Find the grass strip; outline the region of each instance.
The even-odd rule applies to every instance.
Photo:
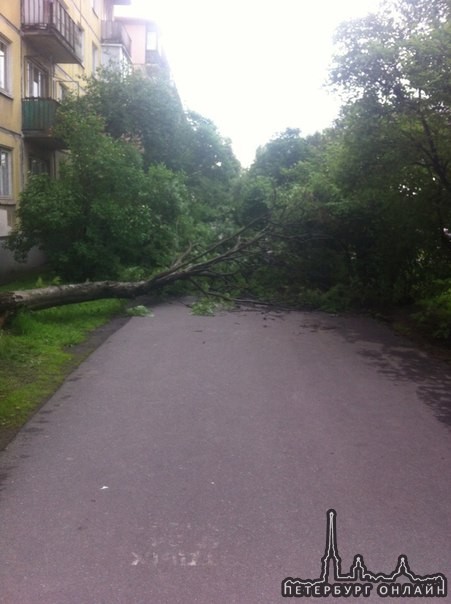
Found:
[[[107,322],[124,308],[124,302],[119,300],[100,300],[48,309],[34,312],[22,311],[13,320],[8,329],[0,330],[0,428],[16,429],[24,423],[41,403],[57,389],[70,369],[73,356],[70,352],[70,347],[83,342],[88,333]],[[3,291],[30,287],[30,283],[20,282],[0,287]]]

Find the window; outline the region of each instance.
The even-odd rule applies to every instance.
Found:
[[[158,39],[157,32],[155,31],[149,30],[147,31],[146,42],[146,50],[150,51],[154,51],[158,50]]]
[[[64,84],[63,83],[59,83],[57,91],[57,99],[58,101],[62,101],[66,99],[68,97],[69,93],[68,87]]]
[[[29,61],[27,67],[27,96],[32,97],[45,98],[49,96],[49,80],[47,72],[33,62]]]
[[[93,44],[92,47],[92,71],[93,73],[97,70],[99,66],[99,62],[98,58],[99,52],[97,46]]]
[[[84,62],[85,42],[85,34],[83,29],[79,27],[77,29],[77,34],[75,37],[75,50],[77,55],[82,62]]]
[[[11,189],[11,151],[0,147],[0,197],[11,197],[12,192]]]
[[[50,166],[48,160],[36,157],[30,157],[29,162],[29,167],[30,173],[34,175],[45,174],[50,174]]]
[[[6,208],[7,220],[7,226],[12,229],[15,225],[16,221],[16,208],[14,207],[8,207]]]
[[[9,91],[10,86],[9,59],[9,44],[4,39],[0,38],[0,89],[5,91]]]

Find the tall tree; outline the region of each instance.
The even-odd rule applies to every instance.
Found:
[[[451,131],[449,127],[451,112],[451,93],[449,83],[449,75],[451,68],[451,4],[446,0],[398,0],[388,5],[378,14],[344,24],[339,31],[337,39],[342,48],[335,60],[335,66],[332,72],[332,81],[344,91],[349,101],[358,101],[361,114],[367,122],[390,124],[396,131],[398,138],[391,137],[391,153],[404,158],[404,169],[402,174],[398,172],[400,195],[408,191],[428,197],[437,219],[437,236],[441,236],[442,243],[451,249],[448,238],[444,236],[444,228],[450,226],[451,194]]]
[[[300,130],[296,128],[287,128],[285,131],[275,136],[265,145],[257,150],[255,160],[250,169],[250,174],[263,175],[272,179],[275,185],[279,186],[283,184],[288,180],[287,173],[292,167],[305,158],[308,153],[309,147],[307,140],[301,137]]]
[[[115,278],[125,265],[140,265],[153,269],[164,266],[173,255],[178,246],[186,244],[184,229],[183,209],[187,208],[188,193],[181,179],[163,166],[151,166],[147,172],[143,170],[142,157],[135,147],[122,140],[116,140],[105,132],[103,119],[95,113],[86,111],[86,106],[75,99],[66,101],[59,114],[58,135],[67,143],[70,153],[62,164],[58,180],[52,180],[46,176],[32,177],[21,197],[18,225],[7,243],[19,256],[23,256],[35,245],[43,249],[52,268],[60,277],[77,281],[89,278]]]
[[[183,157],[182,164],[186,179],[186,183],[193,195],[194,210],[199,221],[218,222],[224,226],[224,222],[230,219],[232,207],[230,203],[233,185],[240,175],[241,167],[233,152],[230,141],[222,136],[213,122],[197,113],[192,111],[187,111],[187,126],[183,141]]]
[[[104,70],[88,80],[85,94],[79,101],[86,106],[88,110],[104,117],[106,132],[116,139],[122,139],[136,144],[143,153],[145,167],[151,164],[161,163],[174,170],[182,169],[182,150],[180,145],[186,126],[186,117],[176,89],[165,77],[146,77],[138,71],[123,74],[115,70]]]

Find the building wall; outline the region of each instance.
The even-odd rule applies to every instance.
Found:
[[[132,41],[131,52],[131,61],[134,68],[140,70],[147,75],[151,76],[157,73],[170,79],[170,69],[161,42],[161,35],[157,24],[153,21],[127,16],[125,10],[120,10],[116,19],[123,23]]]
[[[0,89],[0,152],[6,153],[8,164],[6,169],[3,165],[3,180],[6,171],[8,180],[8,190],[5,191],[5,181],[0,192],[0,236],[5,235],[9,230],[14,221],[15,211],[15,205],[22,186],[21,175],[21,160],[22,156],[21,139],[21,69],[20,6],[20,2],[10,2],[1,10],[0,19],[0,40],[5,57],[6,78]]]
[[[22,120],[22,99],[29,97],[51,98],[60,102],[66,91],[82,93],[85,83],[83,78],[90,75],[101,65],[102,55],[101,25],[103,20],[112,20],[114,4],[129,4],[131,0],[64,0],[62,4],[75,24],[82,30],[82,56],[80,62],[56,63],[38,36],[21,35],[22,21],[21,0],[2,0],[0,6],[0,71],[5,49],[7,54],[6,60],[7,78],[3,85],[0,72],[0,279],[24,267],[15,262],[11,253],[4,249],[5,240],[15,223],[16,209],[30,170],[48,170],[51,176],[57,176],[59,159],[63,154],[52,141],[24,136]],[[47,73],[47,85],[36,95],[35,79],[39,79],[36,73]],[[27,268],[43,260],[43,255],[35,250],[30,256]],[[6,172],[8,176],[8,184],[4,185]],[[5,186],[9,187],[6,195],[5,192]],[[6,157],[8,164],[2,163]],[[35,66],[33,71],[28,65]]]
[[[118,69],[122,72],[126,72],[130,64],[130,58],[122,45],[118,44],[102,44],[101,62],[104,67]]]
[[[0,284],[7,283],[24,272],[29,272],[43,266],[45,263],[45,257],[43,252],[34,247],[30,252],[26,264],[16,262],[12,252],[4,247],[6,239],[2,239],[0,242]]]
[[[125,27],[129,34],[132,41],[131,54],[131,58],[133,65],[145,65],[146,49],[146,23],[132,20],[129,21],[125,20],[123,22]]]
[[[12,254],[3,247],[7,237],[14,225],[20,196],[31,170],[36,171],[46,170],[52,177],[57,177],[59,162],[65,154],[51,138],[31,137],[29,131],[25,132],[22,120],[22,100],[31,98],[61,100],[67,91],[82,95],[86,77],[93,74],[97,68],[113,59],[112,63],[121,67],[130,62],[128,50],[114,39],[102,44],[102,21],[112,21],[114,17],[114,7],[118,5],[129,5],[132,0],[60,0],[71,19],[82,32],[82,55],[79,61],[61,63],[54,60],[39,33],[35,36],[23,30],[21,2],[39,2],[43,0],[0,0],[0,69],[2,60],[2,51],[7,50],[7,80],[3,84],[0,76],[0,281],[22,269],[28,269],[44,261],[41,251],[33,250],[26,265],[15,263]],[[144,64],[146,59],[146,32],[149,26],[147,21],[136,20],[131,27],[136,64]],[[8,193],[2,196],[2,179],[8,171]],[[41,72],[47,75],[47,85],[40,88],[37,83]],[[6,156],[8,160],[7,170],[1,163]]]

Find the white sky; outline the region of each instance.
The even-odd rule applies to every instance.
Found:
[[[247,166],[252,162],[257,147],[264,144],[275,134],[289,127],[300,128],[302,135],[308,135],[329,126],[338,113],[339,100],[324,88],[333,49],[332,40],[335,29],[344,20],[362,16],[377,9],[380,0],[132,0],[132,6],[126,9],[127,13],[157,20],[163,32],[163,42],[177,88],[185,106],[213,120],[223,136],[231,139],[234,152],[243,165]]]

